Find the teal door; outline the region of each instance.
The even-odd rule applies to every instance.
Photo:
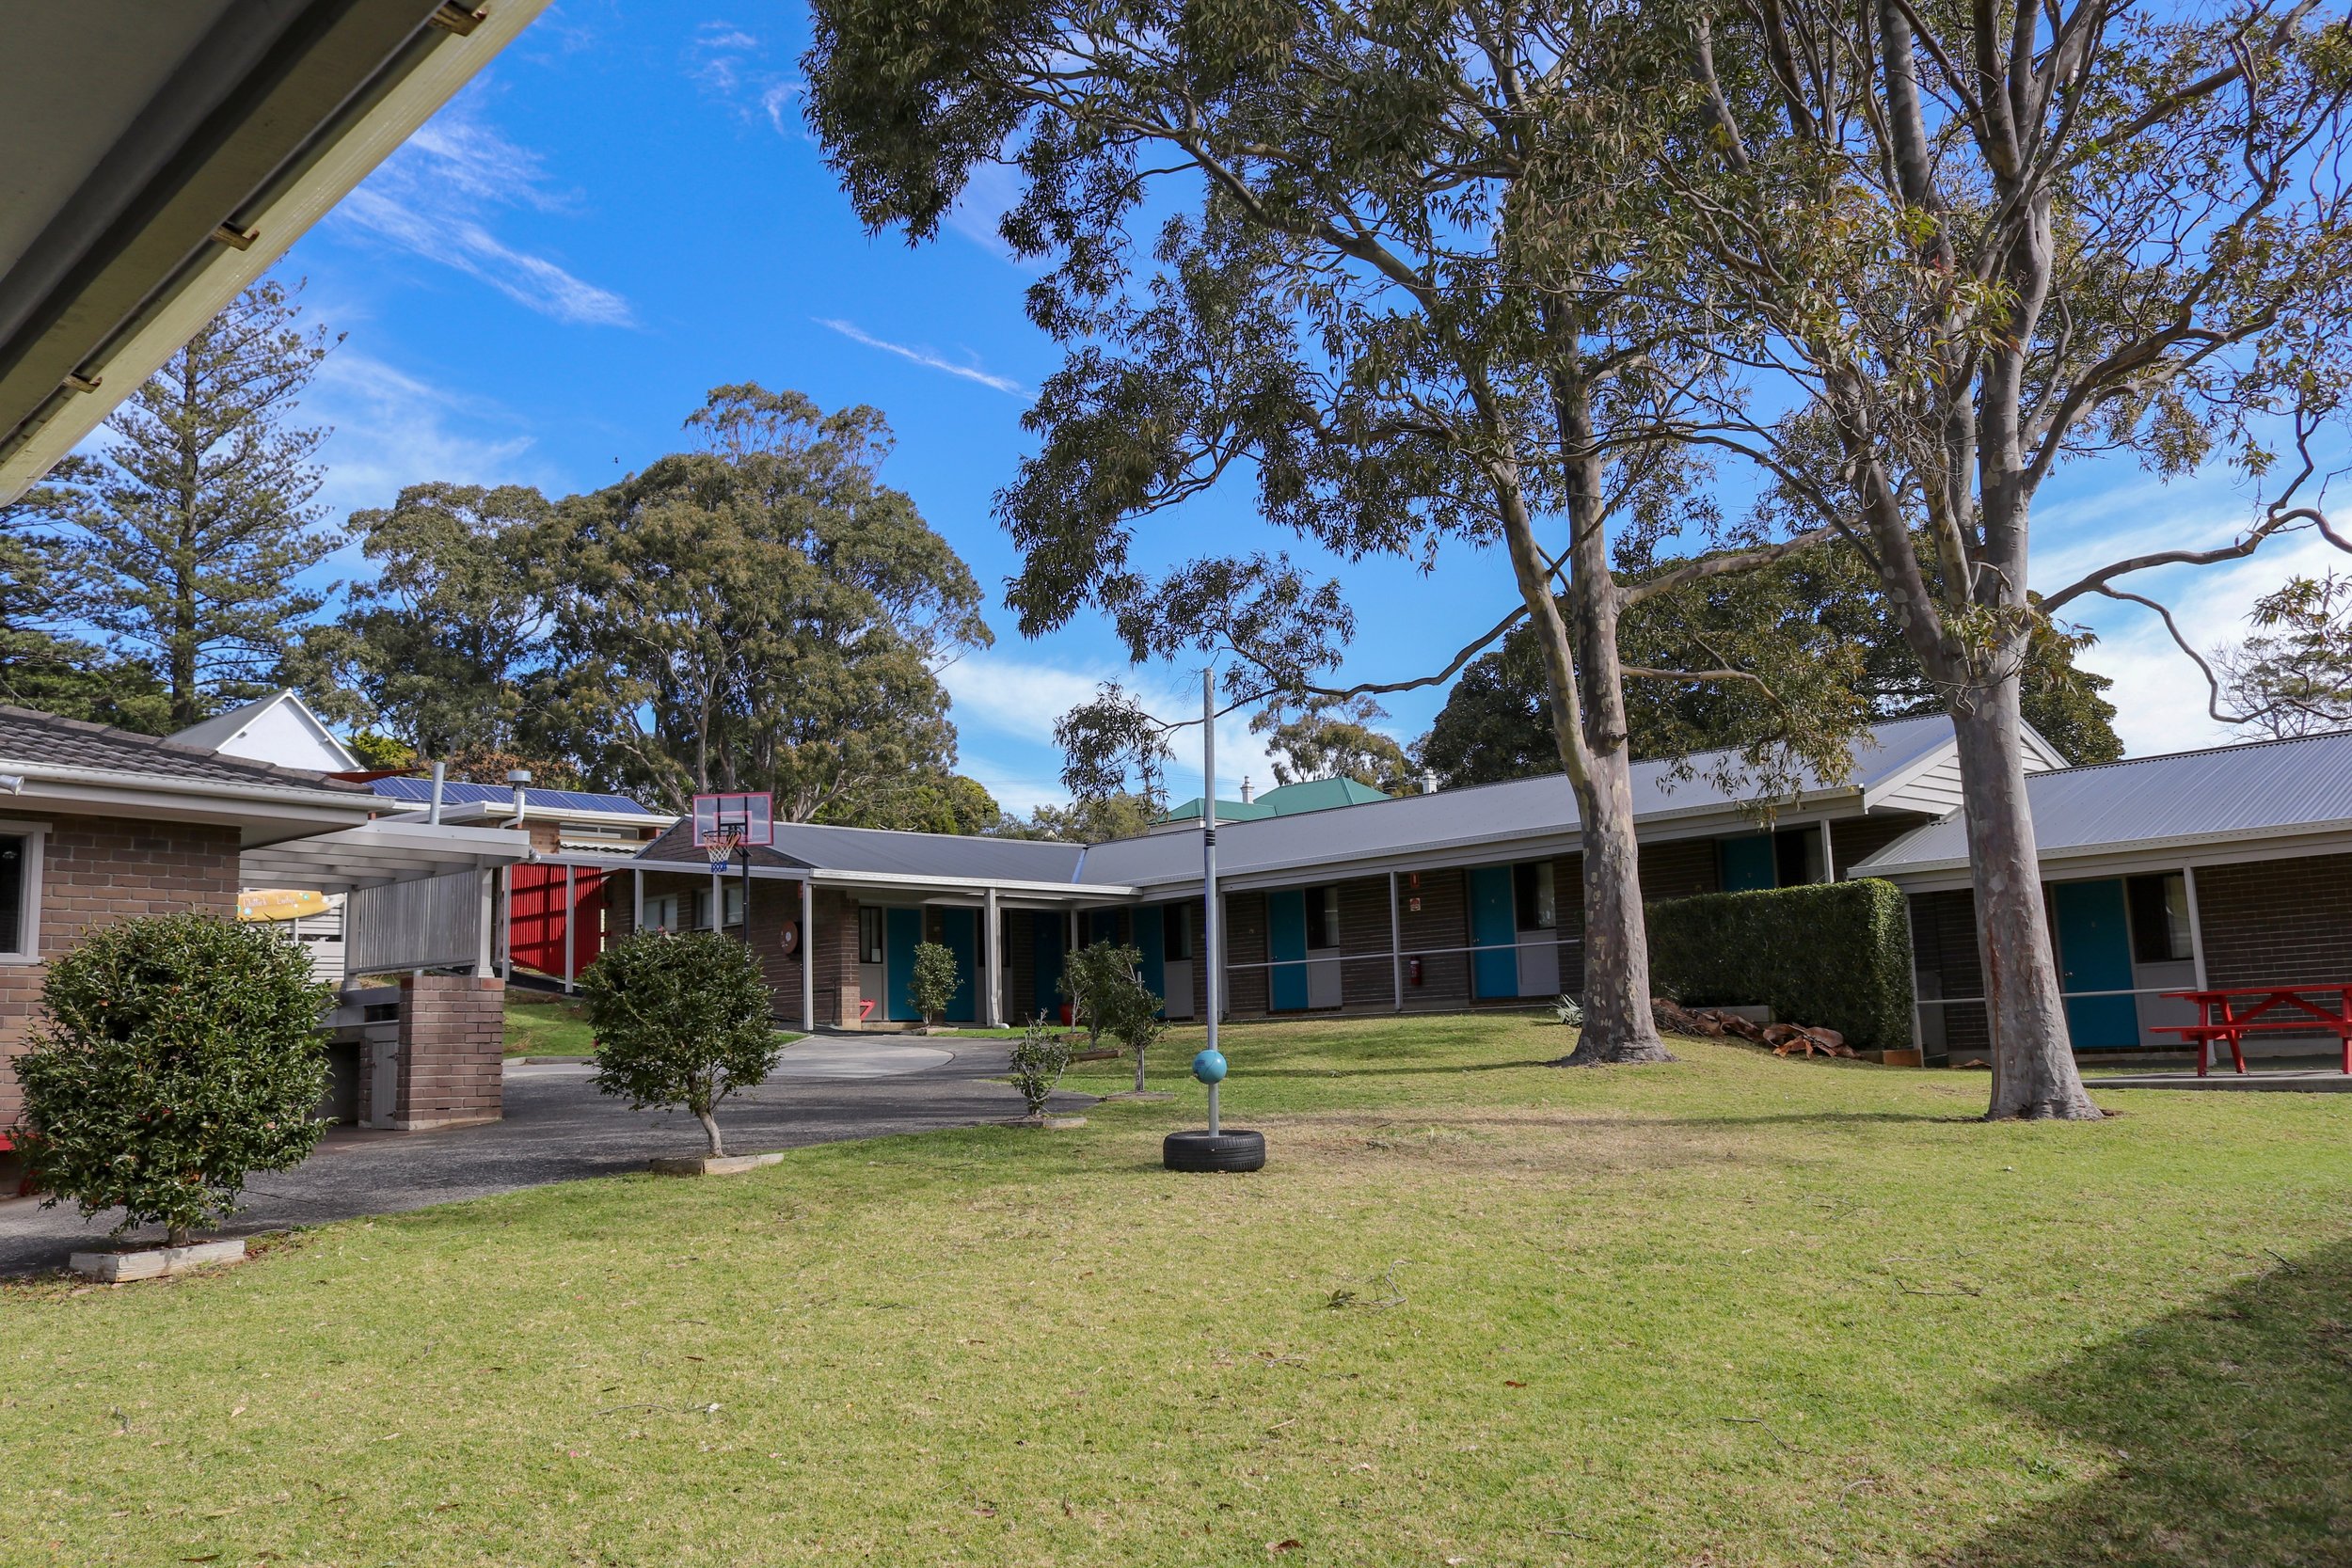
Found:
[[[1516,915],[1512,871],[1508,865],[1470,868],[1469,880],[1471,941],[1480,950],[1473,955],[1473,995],[1483,999],[1508,998],[1518,995]]]
[[[1055,1019],[1062,1003],[1057,987],[1061,974],[1064,946],[1064,916],[1055,912],[1037,912],[1032,915],[1033,979],[1031,1008],[1033,1017]]]
[[[977,1019],[976,989],[978,921],[977,911],[965,909],[943,910],[943,942],[955,956],[960,982],[943,1016],[949,1022],[973,1022]]]
[[[1719,888],[1724,892],[1772,890],[1777,886],[1777,879],[1773,839],[1766,834],[1719,840]]]
[[[2075,1051],[2136,1046],[2139,1041],[2136,999],[2128,995],[2082,996],[2078,992],[2128,990],[2134,983],[2123,883],[2119,879],[2053,884],[2051,895],[2070,1037]]]
[[[1306,955],[1305,904],[1303,891],[1292,890],[1268,894],[1269,956],[1275,966],[1269,970],[1269,1010],[1305,1010],[1309,1005],[1308,972],[1304,961]]]
[[[1166,994],[1164,935],[1164,910],[1157,906],[1138,907],[1134,912],[1135,944],[1141,953],[1140,970],[1147,987],[1165,1002]]]
[[[890,1021],[920,1022],[912,995],[914,947],[923,940],[923,922],[921,910],[892,908],[885,911],[885,960],[887,1017]]]

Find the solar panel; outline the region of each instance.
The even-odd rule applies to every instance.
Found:
[[[525,799],[528,805],[559,811],[602,812],[646,816],[663,816],[627,797],[615,794],[525,787]],[[449,804],[503,803],[512,800],[513,787],[450,780],[444,784],[442,800]],[[372,781],[370,787],[380,796],[405,801],[429,802],[433,792],[430,780],[408,777],[395,777]]]

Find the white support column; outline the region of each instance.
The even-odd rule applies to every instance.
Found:
[[[644,914],[644,871],[641,866],[632,871],[633,881],[631,932],[632,936],[643,933]]]
[[[565,900],[563,954],[564,968],[563,990],[567,996],[573,991],[576,968],[575,927],[578,909],[576,890],[576,867],[567,863],[564,868],[564,887]]]
[[[499,923],[500,970],[501,979],[511,982],[513,974],[512,933],[515,895],[513,866],[508,866],[500,877],[503,886],[503,917]]]
[[[1400,1013],[1405,1009],[1405,991],[1401,942],[1401,923],[1399,911],[1397,874],[1392,869],[1388,875],[1388,883],[1394,1010]]]
[[[1823,863],[1824,880],[1833,883],[1840,879],[1835,860],[1832,836],[1832,825],[1829,818],[1824,817],[1820,824]]]
[[[1004,1021],[1001,986],[1002,967],[1001,928],[998,890],[991,885],[984,895],[984,927],[979,945],[980,965],[984,973],[983,998],[983,1025],[990,1028],[1003,1028]]]
[[[803,875],[800,882],[800,938],[802,1022],[805,1032],[814,1033],[817,1024],[814,971],[817,944],[814,919],[813,885],[810,879]]]
[[[488,978],[495,971],[495,934],[499,873],[495,870],[485,870],[481,873],[480,927],[476,975]],[[345,914],[345,942],[350,942],[348,900]]]

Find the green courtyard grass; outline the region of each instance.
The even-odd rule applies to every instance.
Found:
[[[549,992],[510,987],[504,1000],[504,1054],[511,1056],[571,1055],[583,1056],[594,1054],[594,1041],[585,1000]]]
[[[1228,1119],[1268,1132],[1273,1164],[1255,1177],[1173,1177],[1158,1169],[1158,1136],[1200,1119],[1200,1099],[1102,1104],[1075,1132],[989,1129],[808,1149],[743,1179],[584,1182],[307,1233],[220,1275],[106,1291],[42,1281],[0,1292],[0,1559],[30,1563],[1186,1564],[2345,1563],[2352,1550],[2352,1099],[2109,1091],[2102,1125],[1982,1126],[1982,1076],[1777,1059],[1739,1046],[1678,1041],[1679,1065],[1596,1072],[1543,1068],[1570,1037],[1533,1019],[1442,1019],[1233,1029]],[[1171,1089],[1199,1036],[1177,1035],[1155,1079]]]

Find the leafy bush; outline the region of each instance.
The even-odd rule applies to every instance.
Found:
[[[961,982],[954,952],[945,945],[925,942],[914,946],[910,989],[914,1006],[928,1025],[936,1024],[946,1010]]]
[[[606,951],[582,975],[597,1053],[595,1085],[602,1093],[628,1098],[633,1109],[684,1107],[697,1118],[707,1133],[711,1157],[724,1154],[715,1111],[734,1090],[759,1084],[774,1067],[782,1046],[770,1019],[770,995],[756,958],[747,944],[717,931],[635,935]]]
[[[1133,945],[1100,941],[1076,950],[1068,957],[1057,990],[1071,1003],[1073,1022],[1087,1029],[1089,1048],[1097,1045],[1104,1032],[1113,1033],[1128,990],[1142,988],[1139,974],[1141,952]]]
[[[1783,1021],[1835,1027],[1857,1049],[1907,1047],[1915,1001],[1904,895],[1888,881],[1867,879],[1762,891],[1708,895],[1650,904],[1646,910],[1653,990],[1689,1006],[1765,1004]]]
[[[1152,991],[1142,977],[1140,950],[1131,945],[1098,944],[1086,952],[1102,956],[1090,964],[1084,982],[1086,989],[1085,1019],[1094,1038],[1106,1034],[1136,1057],[1135,1093],[1144,1093],[1147,1053],[1165,1032],[1161,998]]]
[[[131,920],[97,932],[50,965],[41,990],[45,1020],[15,1068],[24,1095],[21,1125],[31,1176],[55,1202],[72,1198],[85,1217],[119,1205],[126,1212],[115,1234],[150,1223],[163,1223],[174,1245],[232,1212],[248,1172],[289,1169],[310,1153],[325,1127],[311,1116],[328,1082],[320,1022],[332,991],[315,981],[304,951],[260,929],[206,914],[191,912]]]
[[[1025,1102],[1029,1117],[1042,1117],[1048,1101],[1069,1066],[1072,1051],[1067,1038],[1037,1020],[1032,1022],[1011,1050],[1012,1079]]]

